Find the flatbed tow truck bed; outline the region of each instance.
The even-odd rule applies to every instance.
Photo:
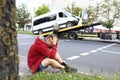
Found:
[[[99,23],[95,23],[90,25],[82,24],[82,21],[79,21],[77,25],[69,27],[65,27],[58,30],[58,34],[66,33],[70,33],[70,32],[74,33],[74,35],[78,36],[75,38],[79,38],[90,37],[97,37],[97,34],[86,34],[82,33],[84,34],[79,33],[75,33],[75,31],[82,29],[83,29],[87,28],[91,26],[100,25]],[[48,31],[50,32],[45,32],[41,34],[37,35],[38,36],[46,36],[53,33],[53,31]],[[73,34],[72,33],[72,35],[73,35]]]

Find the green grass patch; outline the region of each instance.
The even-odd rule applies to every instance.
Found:
[[[28,31],[18,30],[17,32],[20,34],[33,34],[32,31]]]
[[[37,73],[34,75],[30,77],[25,79],[26,80],[120,80],[120,78],[115,77],[117,78],[105,78],[102,76],[92,76],[80,74],[74,73],[67,73],[63,72],[57,73],[52,73],[40,72],[42,73]]]

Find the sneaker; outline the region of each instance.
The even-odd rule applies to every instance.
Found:
[[[77,72],[77,69],[69,66],[64,62],[62,62],[61,65],[65,66],[65,71],[68,72]]]
[[[66,72],[77,72],[77,69],[69,66],[66,66],[65,69]]]

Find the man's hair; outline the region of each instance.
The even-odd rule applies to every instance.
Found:
[[[55,34],[51,34],[46,37],[47,38],[53,38],[54,36],[57,37],[57,35]]]

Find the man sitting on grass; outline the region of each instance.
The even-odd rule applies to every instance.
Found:
[[[42,71],[42,69],[43,69],[49,66],[49,65],[54,68],[57,69],[63,69],[67,72],[69,72],[71,68],[65,63],[63,62],[58,52],[57,51],[57,47],[58,37],[57,39],[56,35],[52,34],[50,35],[49,35],[44,39],[39,38],[41,37],[37,37],[35,41],[31,46],[28,53],[28,60],[27,58],[28,62],[28,66],[32,73],[34,74],[34,73]],[[72,69],[75,71],[76,71],[76,69]]]

